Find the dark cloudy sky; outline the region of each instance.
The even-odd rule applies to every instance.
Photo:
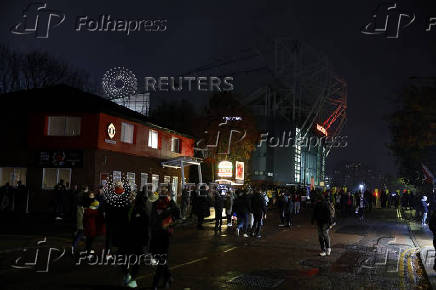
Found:
[[[90,72],[95,78],[99,78],[109,68],[120,65],[131,68],[138,75],[177,75],[206,63],[215,57],[228,56],[245,48],[254,47],[259,41],[259,30],[271,37],[287,36],[304,41],[328,56],[336,73],[348,82],[348,121],[342,135],[349,135],[349,146],[345,149],[334,153],[332,164],[342,160],[363,161],[371,167],[387,172],[395,172],[394,161],[385,145],[389,140],[389,132],[383,117],[393,110],[392,99],[405,84],[410,76],[435,76],[436,32],[425,32],[425,22],[431,16],[436,17],[436,6],[415,1],[396,1],[404,11],[417,15],[415,23],[403,31],[398,39],[364,35],[360,32],[361,28],[370,21],[372,12],[382,1],[365,0],[343,1],[286,0],[244,1],[185,1],[143,0],[115,1],[103,0],[84,1],[48,0],[48,8],[66,13],[66,22],[51,31],[49,39],[36,39],[30,36],[12,35],[8,29],[21,20],[22,10],[31,1],[11,0],[1,0],[0,5],[0,37],[2,42],[18,50],[40,49],[46,51]],[[118,18],[152,18],[167,19],[168,31],[151,33],[135,33],[129,36],[119,32],[106,33],[86,32],[74,32],[76,16],[96,17],[101,14],[108,14]]]

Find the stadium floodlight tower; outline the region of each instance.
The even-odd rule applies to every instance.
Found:
[[[141,94],[137,92],[137,79],[133,72],[123,67],[116,67],[107,71],[104,75],[102,81],[102,85],[104,92],[106,98],[122,106],[146,116],[149,116],[150,98],[150,94],[148,93]]]
[[[212,62],[187,73],[187,75],[207,72],[217,76],[234,76],[237,82],[240,97],[239,101],[245,106],[249,108],[256,117],[258,129],[274,136],[281,136],[283,131],[293,131],[294,140],[316,136],[319,134],[331,140],[339,135],[346,121],[347,95],[347,88],[346,83],[335,75],[326,56],[303,42],[289,38],[280,38],[272,39],[268,38],[255,48],[245,49],[238,52],[229,57],[215,58]],[[292,183],[305,184],[312,183],[319,184],[324,181],[325,169],[325,159],[331,151],[334,142],[330,142],[331,146],[324,143],[315,150],[306,150],[297,146],[293,148],[271,148],[267,146],[256,149],[252,156],[251,161],[252,176],[257,176],[264,181],[279,183]]]

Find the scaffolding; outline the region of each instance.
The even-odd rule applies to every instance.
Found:
[[[110,100],[133,111],[135,111],[145,116],[149,116],[150,100],[150,96],[149,92],[144,94],[136,94],[128,97],[112,99]]]

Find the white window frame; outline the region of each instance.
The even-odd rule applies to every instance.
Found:
[[[134,142],[134,133],[135,129],[133,124],[122,122],[121,125],[121,135],[120,139],[122,143],[133,144]],[[130,136],[126,136],[127,132],[131,132]]]
[[[156,174],[152,174],[152,180],[151,178],[152,187],[152,191],[154,192],[158,190],[159,186],[159,180],[160,176]],[[155,188],[155,184],[153,182],[153,178],[154,178],[157,177],[157,183]]]
[[[121,181],[122,179],[122,172],[120,171],[113,171],[112,174],[112,178],[114,185],[117,181]],[[115,180],[115,175],[119,176],[119,180],[118,178],[116,179]]]
[[[148,173],[142,173],[144,172],[140,173],[140,190],[142,191],[144,186],[146,186],[148,182]]]
[[[148,147],[155,149],[158,149],[159,138],[159,134],[157,130],[149,129],[148,140]],[[155,135],[155,140],[154,138]]]
[[[180,155],[181,151],[181,139],[176,137],[171,137],[171,151],[175,153],[179,153]],[[178,148],[175,148],[175,141],[178,140]]]
[[[47,116],[48,120],[47,132],[47,136],[70,136],[68,137],[80,136],[81,134],[82,117],[78,116]],[[51,124],[52,118],[62,118],[64,123],[63,134],[53,134],[50,129],[51,128]],[[71,135],[67,130],[68,126],[68,122],[72,120],[73,119],[78,119],[79,123],[78,132],[75,133],[74,130]]]
[[[71,182],[72,168],[43,168],[42,181],[41,188],[44,189],[52,189],[55,187],[46,187],[44,186],[45,174],[45,170],[48,169],[56,169],[56,185],[58,184],[60,180],[59,175],[59,171],[62,169],[69,169],[69,179],[67,180],[64,179],[65,184],[66,183],[68,182],[71,186]]]
[[[172,190],[175,196],[177,196],[178,192],[178,176],[172,176]]]
[[[136,182],[136,174],[133,172],[127,172],[126,175],[127,180],[130,186],[132,191],[136,191],[137,187]]]

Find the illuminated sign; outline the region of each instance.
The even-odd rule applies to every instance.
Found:
[[[236,166],[235,178],[238,180],[244,180],[244,162],[240,162],[236,161],[236,163],[235,168]]]
[[[327,130],[322,126],[318,124],[316,124],[316,129],[320,132],[324,134],[326,136],[328,135]]]
[[[231,162],[227,161],[221,161],[218,165],[218,174],[217,172],[218,177],[231,177],[233,176],[232,171],[233,173],[233,166]]]
[[[107,133],[110,139],[113,139],[114,138],[116,133],[116,129],[113,123],[110,123],[107,128]]]

